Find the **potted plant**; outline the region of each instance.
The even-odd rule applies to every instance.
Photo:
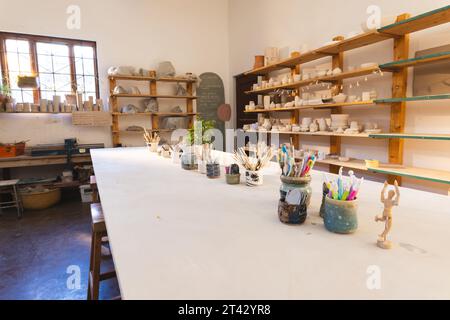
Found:
[[[215,121],[211,120],[204,120],[200,117],[197,117],[192,127],[188,130],[188,134],[186,138],[186,149],[183,155],[186,163],[197,163],[194,167],[200,171],[201,173],[206,174],[207,168],[207,160],[210,155],[213,138],[210,130],[215,128]]]
[[[10,88],[6,85],[4,85],[0,84],[0,112],[5,112],[6,110],[6,104],[12,102],[11,93]]]

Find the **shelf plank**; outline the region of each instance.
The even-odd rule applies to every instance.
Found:
[[[400,36],[419,31],[450,22],[450,5],[444,7],[404,20],[384,27],[378,30],[381,33],[389,34],[391,35]]]
[[[268,134],[272,135],[276,134],[283,135],[291,135],[296,136],[294,135],[303,136],[313,136],[334,137],[339,137],[358,138],[369,138],[369,134],[364,133],[354,134],[340,134],[332,132],[317,132],[313,133],[309,132],[275,132],[269,131],[271,132],[257,131],[247,130],[246,133]]]
[[[167,82],[173,82],[192,83],[197,82],[197,80],[195,79],[191,79],[176,77],[167,77],[157,78],[153,77],[133,76],[126,76],[116,75],[107,77],[111,80],[119,80],[140,81],[146,81]]]
[[[331,159],[327,159],[323,160],[317,160],[317,163],[320,164],[332,165],[340,167],[342,167],[355,170],[366,171],[368,170],[366,166],[365,161],[361,160],[352,159],[349,161],[344,162],[342,161]]]
[[[438,170],[409,167],[397,165],[380,165],[380,168],[368,168],[368,170],[377,173],[406,177],[420,180],[424,180],[434,182],[448,184],[450,185],[450,172]]]
[[[384,71],[397,71],[403,68],[411,67],[426,64],[450,59],[450,52],[442,52],[440,53],[432,54],[414,58],[410,59],[402,60],[380,65],[380,69]]]
[[[140,134],[144,135],[144,131],[139,131],[121,130],[117,130],[119,131],[114,131],[112,132],[116,134],[121,133]],[[145,129],[149,132],[172,132],[176,130],[177,129]]]
[[[360,101],[356,102],[336,103],[315,105],[311,105],[303,106],[299,107],[300,110],[305,109],[313,109],[332,108],[340,107],[357,106],[370,105],[374,105],[374,101],[372,100],[370,101]]]
[[[402,102],[421,101],[442,100],[450,99],[450,94],[446,94],[444,95],[439,95],[421,96],[407,97],[399,98],[379,99],[373,101],[377,104],[395,103]]]
[[[326,54],[330,55],[334,55],[343,52],[359,48],[369,45],[373,44],[393,38],[391,35],[387,34],[380,33],[376,30],[373,30],[341,41],[335,44],[333,44],[314,50],[317,52]]]
[[[166,112],[168,113],[160,112],[156,113],[148,112],[145,112],[141,113],[113,113],[114,116],[149,116],[154,115],[152,116],[167,117],[186,117],[195,116],[199,113],[178,113]]]
[[[382,133],[378,134],[370,134],[369,136],[370,138],[381,139],[413,139],[432,140],[445,140],[450,141],[450,134],[418,134],[398,133]]]
[[[298,107],[286,108],[276,108],[267,110],[265,109],[259,109],[252,111],[244,111],[244,113],[263,113],[282,112],[286,112],[305,109],[312,109],[333,108],[340,107],[355,106],[370,105],[374,105],[374,101],[361,101],[363,102],[359,102],[335,103],[330,104],[308,105]]]
[[[165,113],[163,112],[159,112],[157,113],[153,113],[154,116],[165,117],[188,117],[195,116],[198,114],[196,113],[179,113],[169,112]]]
[[[272,72],[288,68],[292,68],[298,65],[310,62],[327,56],[327,54],[324,54],[313,51],[310,51],[295,57],[288,58],[280,61],[274,64],[251,70],[244,73],[246,75],[265,75]]]
[[[324,46],[315,50],[299,55],[299,56],[286,59],[272,65],[263,67],[245,72],[246,75],[265,75],[269,73],[287,68],[293,68],[300,64],[302,64],[323,58],[328,56],[355,49],[380,42],[386,40],[390,39],[394,36],[384,33],[380,33],[376,30],[358,35],[330,45]]]
[[[111,95],[111,98],[151,98],[170,99],[183,99],[194,100],[198,98],[195,96],[186,96],[166,95],[159,95],[141,94],[115,94]]]
[[[372,74],[379,70],[379,66],[375,66],[373,67],[356,69],[356,70],[349,71],[336,75],[315,78],[311,79],[303,80],[289,84],[276,86],[257,90],[246,91],[247,94],[259,94],[266,93],[274,91],[278,89],[295,89],[301,87],[307,86],[313,84],[317,82],[328,82],[344,80],[346,79],[359,77]]]

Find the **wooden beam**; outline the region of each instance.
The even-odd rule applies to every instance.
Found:
[[[405,125],[406,105],[406,101],[391,103],[390,133],[403,133]],[[401,98],[406,96],[407,92],[408,68],[404,68],[399,70],[394,71],[392,77],[392,98]],[[404,139],[389,139],[389,164],[403,164]],[[394,61],[405,60],[409,58],[409,41],[410,43],[409,35],[404,35],[395,39],[394,40]],[[398,176],[388,175],[388,182],[392,184],[396,179],[401,185],[402,178]],[[407,19],[411,16],[408,14],[404,14],[397,17],[397,22],[399,22]]]
[[[331,136],[330,139],[330,154],[336,154],[341,155],[341,136]],[[344,54],[341,52],[332,56],[332,69],[339,68],[342,70],[344,69]],[[334,165],[329,165],[329,172],[337,174],[339,171],[339,167]],[[333,108],[331,111],[332,114],[342,114],[342,107],[338,106],[340,107]],[[334,84],[338,86],[339,92],[343,92],[342,91],[341,87],[343,83],[341,79]]]

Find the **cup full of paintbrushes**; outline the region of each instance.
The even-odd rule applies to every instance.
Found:
[[[263,175],[261,171],[270,161],[273,157],[273,153],[271,148],[264,144],[259,143],[254,151],[250,152],[252,155],[248,155],[244,148],[240,148],[235,152],[234,159],[235,161],[245,168],[246,172],[245,171],[246,182],[247,186],[259,186],[263,184]]]
[[[148,132],[144,127],[144,139],[146,143],[148,148],[149,148],[150,152],[157,153],[158,151],[158,147],[160,140],[158,133],[154,132]]]
[[[358,227],[357,210],[358,212],[358,197],[364,178],[359,179],[355,177],[353,171],[349,171],[349,177],[345,178],[343,175],[343,168],[341,168],[338,176],[330,178],[326,175],[324,182],[328,190],[328,193],[325,198],[324,211],[324,225],[328,231],[340,234],[347,234],[354,233]]]
[[[316,160],[315,155],[305,154],[303,159],[298,163],[294,157],[295,151],[294,147],[289,147],[283,144],[278,153],[278,161],[282,170],[282,174],[280,178],[282,182],[280,189],[280,199],[278,207],[278,215],[281,222],[287,224],[300,224],[304,223],[307,217],[307,210],[311,200],[312,190],[310,185],[311,181],[311,177],[310,173],[314,166]]]

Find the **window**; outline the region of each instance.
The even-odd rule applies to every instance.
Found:
[[[53,99],[54,95],[61,96],[62,102],[66,100],[66,95],[75,94],[80,91],[86,101],[91,95],[95,99],[99,97],[99,86],[96,55],[96,46],[95,42],[27,35],[0,32],[0,43],[1,53],[0,60],[1,72],[4,84],[9,86],[13,98],[18,102],[31,102],[38,103],[39,99]],[[37,75],[39,79],[39,89],[22,89],[17,86],[17,79],[19,75]]]

